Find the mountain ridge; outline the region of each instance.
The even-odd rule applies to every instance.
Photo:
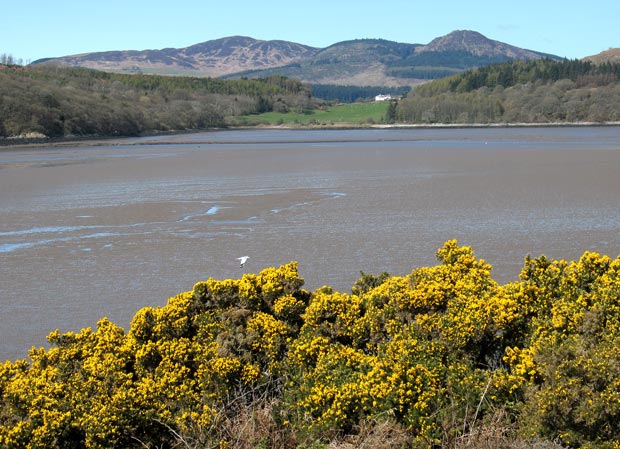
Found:
[[[82,67],[112,72],[217,77],[264,77],[276,74],[298,79],[307,83],[322,84],[369,85],[415,85],[426,80],[448,75],[483,65],[515,59],[559,58],[553,55],[519,48],[502,42],[489,39],[480,33],[468,30],[458,30],[434,39],[427,44],[412,44],[379,39],[358,39],[338,42],[324,48],[319,48],[283,40],[260,40],[245,36],[231,36],[203,42],[182,48],[167,48],[159,50],[131,50],[88,53],[36,60],[32,64],[54,64]]]
[[[167,48],[159,50],[121,50],[78,54],[33,61],[34,65],[42,63],[55,63],[65,66],[74,66],[121,73],[134,72],[146,72],[158,74],[182,74],[187,71],[194,75],[217,77],[244,70],[285,65],[313,55],[317,50],[312,47],[287,41],[265,41],[243,36],[231,36],[200,43],[182,48]]]

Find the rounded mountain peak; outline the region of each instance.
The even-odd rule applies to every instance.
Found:
[[[443,36],[433,39],[430,43],[423,47],[425,51],[461,51],[474,52],[471,50],[479,49],[482,47],[493,47],[494,41],[490,40],[480,33],[468,30],[457,30]]]
[[[417,48],[415,53],[428,52],[465,52],[474,55],[494,58],[500,56],[519,59],[533,59],[540,58],[541,54],[509,45],[501,42],[490,39],[478,32],[467,30],[456,30],[444,36],[436,38],[426,45]]]

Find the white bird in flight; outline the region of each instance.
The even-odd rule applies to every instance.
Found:
[[[240,268],[243,268],[245,263],[246,263],[249,258],[249,256],[243,256],[236,259],[239,260],[240,260]]]

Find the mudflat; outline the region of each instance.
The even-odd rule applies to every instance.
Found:
[[[457,238],[461,244],[473,246],[477,255],[493,265],[494,278],[501,283],[516,279],[526,254],[574,260],[589,249],[615,257],[620,253],[620,127],[526,128],[337,130],[238,130],[28,148],[3,148],[0,152],[0,321],[0,360],[24,357],[30,347],[46,345],[45,336],[53,329],[80,331],[105,316],[125,328],[139,307],[164,305],[168,298],[209,277],[230,278],[296,260],[308,291],[327,284],[347,292],[362,272],[406,275],[417,266],[435,264],[435,251],[448,239]],[[242,270],[236,258],[244,255],[251,258]]]

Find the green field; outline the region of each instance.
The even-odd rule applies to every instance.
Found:
[[[284,113],[272,112],[260,114],[234,117],[233,125],[319,125],[350,124],[354,125],[380,123],[384,122],[389,102],[372,102],[370,103],[358,103],[337,105],[311,111],[297,113],[293,112]]]

